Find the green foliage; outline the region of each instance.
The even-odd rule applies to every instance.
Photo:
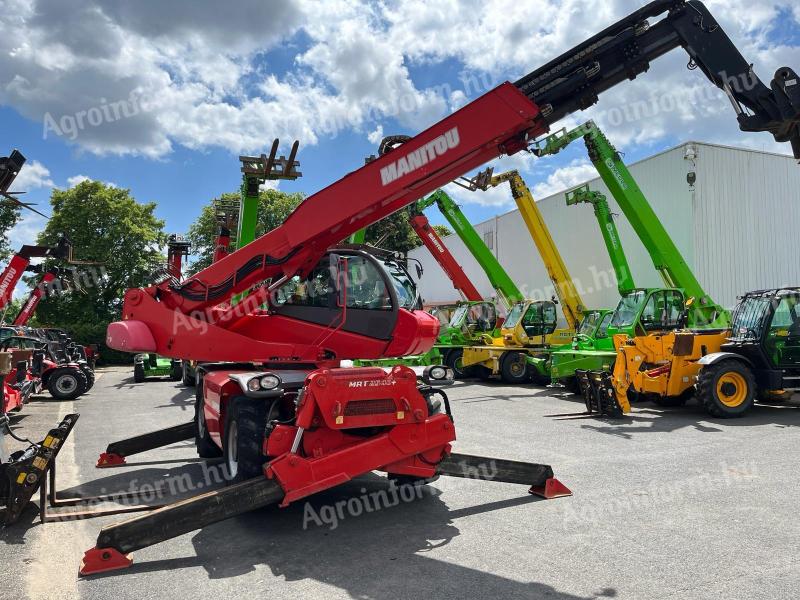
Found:
[[[8,238],[8,232],[16,225],[20,218],[20,209],[16,206],[12,204],[7,200],[0,200],[0,261],[5,261],[18,249],[12,247],[11,243]]]
[[[96,181],[85,181],[67,190],[53,190],[51,197],[52,216],[37,242],[44,245],[54,245],[63,232],[73,243],[73,258],[78,261],[97,262],[101,265],[75,265],[68,270],[65,279],[79,282],[78,288],[68,293],[50,295],[42,300],[37,308],[35,323],[62,328],[73,333],[78,343],[103,343],[107,323],[119,318],[123,299],[126,289],[151,284],[154,271],[166,263],[160,249],[165,243],[164,222],[154,216],[155,203],[138,204],[127,190],[112,187]],[[100,350],[106,358],[113,356],[114,352],[104,347]],[[36,279],[28,278],[29,283]]]
[[[219,227],[217,221],[218,205],[223,204],[227,205],[240,203],[241,195],[237,192],[223,194],[204,207],[199,217],[190,227],[187,235],[192,245],[192,250],[195,260],[189,268],[188,273],[193,274],[205,268],[211,264],[215,246],[215,242]],[[303,200],[303,195],[299,193],[288,193],[275,190],[262,190],[259,195],[258,222],[255,236],[259,236],[281,225],[288,216]],[[238,224],[237,215],[235,213],[230,223],[231,227],[232,242],[234,245]]]

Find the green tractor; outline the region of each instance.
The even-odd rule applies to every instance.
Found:
[[[178,359],[171,359],[162,357],[155,354],[140,353],[134,356],[134,382],[139,383],[143,382],[149,377],[169,377],[171,381],[182,381],[183,369],[182,361]]]
[[[738,416],[747,412],[756,400],[766,403],[782,402],[790,398],[795,390],[800,389],[800,288],[782,288],[749,292],[743,296],[733,313],[729,336],[717,352],[707,354],[698,361],[701,366],[697,379],[695,395],[698,401],[711,414],[717,416]]]

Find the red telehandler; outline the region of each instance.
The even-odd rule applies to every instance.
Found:
[[[194,432],[200,455],[224,455],[234,484],[101,529],[96,546],[85,554],[81,574],[97,573],[131,565],[129,553],[270,503],[284,505],[374,470],[421,481],[439,475],[467,477],[489,471],[492,480],[544,486],[555,485],[550,466],[451,454],[456,429],[445,394],[435,386],[452,380],[443,367],[428,366],[421,385],[409,367],[337,369],[339,359],[399,356],[427,351],[435,341],[439,321],[417,309],[417,293],[401,264],[387,254],[331,247],[354,232],[381,219],[499,155],[524,150],[563,116],[596,103],[599,93],[648,70],[649,61],[683,45],[696,67],[731,97],[743,131],[770,131],[778,141],[789,141],[800,159],[800,88],[793,70],[780,68],[769,89],[760,81],[702,3],[694,1],[658,0],[641,9],[513,84],[506,82],[406,142],[399,150],[381,156],[305,200],[280,226],[181,283],[127,291],[122,321],[108,326],[108,345],[119,350],[156,352],[175,357],[217,358],[221,363],[204,366],[194,426],[179,426]],[[50,434],[51,445],[9,465],[8,472],[28,474],[10,490],[16,500],[33,493],[77,417],[71,414]],[[179,435],[173,429],[118,443],[136,451],[163,446]],[[257,284],[245,304],[217,306]]]
[[[59,268],[54,266],[49,268],[42,273],[42,267],[39,265],[32,265],[26,270],[36,273],[41,273],[42,275],[37,285],[31,291],[28,298],[12,322],[13,326],[25,326],[33,315],[41,299],[50,285],[57,280],[60,272]]]

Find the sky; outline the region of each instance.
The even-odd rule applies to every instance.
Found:
[[[46,213],[52,187],[67,188],[89,177],[129,190],[139,202],[156,202],[168,232],[183,233],[209,200],[240,187],[239,154],[266,153],[275,137],[280,138],[284,154],[294,139],[300,140],[301,180],[279,183],[279,189],[312,194],[363,164],[385,135],[415,134],[507,79],[514,81],[644,4],[630,0],[385,0],[367,3],[344,0],[245,0],[224,4],[203,0],[104,0],[0,0],[0,156],[17,147],[29,159],[13,186]],[[653,63],[649,72],[602,95],[597,106],[564,119],[558,126],[572,127],[593,117],[630,163],[692,139],[790,153],[767,134],[741,134],[728,100],[697,71],[687,71],[687,55],[679,49]],[[794,0],[708,0],[706,4],[762,80],[768,83],[778,66],[800,67],[800,5]],[[575,186],[595,176],[581,143],[556,156],[538,160],[524,153],[492,162],[496,171],[518,168],[538,198]],[[513,200],[505,187],[474,194],[451,185],[449,190],[474,223],[513,209]],[[30,212],[11,233],[12,246],[31,242],[45,222]],[[432,223],[443,223],[442,217],[429,210]]]

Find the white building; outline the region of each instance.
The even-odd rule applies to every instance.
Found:
[[[697,142],[689,142],[628,166],[652,206],[707,293],[723,306],[732,307],[738,294],[755,289],[784,285],[800,285],[800,166],[789,156]],[[537,205],[588,308],[614,307],[619,299],[612,268],[591,205],[566,206],[564,192],[540,200]],[[474,226],[527,297],[551,298],[552,290],[540,257],[517,209]],[[663,285],[645,249],[599,177],[588,182],[591,188],[607,195],[635,281],[641,287]],[[419,286],[426,304],[450,303],[460,297],[424,246],[409,253],[425,267]],[[494,296],[487,278],[456,234],[444,240],[484,297]],[[690,173],[694,173],[694,186],[688,183]]]

